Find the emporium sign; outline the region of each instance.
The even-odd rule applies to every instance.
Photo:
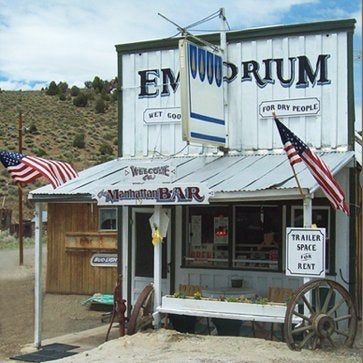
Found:
[[[208,204],[209,202],[210,191],[205,185],[200,183],[182,184],[175,184],[150,183],[146,184],[113,185],[108,187],[102,187],[99,191],[94,194],[94,198],[97,200],[97,204],[102,206],[117,205],[159,205],[182,204]]]
[[[290,227],[286,229],[286,244],[287,248],[286,259],[286,275],[294,276],[313,277],[325,277],[325,228],[294,228]]]

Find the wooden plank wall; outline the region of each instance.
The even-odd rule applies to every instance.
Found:
[[[108,252],[106,253],[117,253],[117,233],[113,232],[109,232],[114,238],[114,250],[109,248],[105,251],[101,249],[83,249],[66,247],[67,234],[75,233],[79,235],[83,232],[87,235],[98,231],[98,209],[95,204],[87,203],[48,203],[48,219],[47,228],[48,232],[47,251],[46,292],[50,293],[69,294],[78,294],[113,293],[114,288],[117,281],[117,267],[92,267],[89,260],[94,253]]]

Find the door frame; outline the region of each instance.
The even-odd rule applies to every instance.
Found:
[[[149,207],[133,207],[131,211],[132,228],[131,229],[131,247],[131,267],[132,265],[131,274],[131,304],[133,305],[144,287],[149,283],[154,282],[154,277],[151,278],[139,276],[136,276],[136,233],[137,229],[136,216],[137,213],[153,214],[155,209],[151,206]],[[171,243],[170,222],[169,224],[167,234],[165,238],[163,243],[167,243],[167,253],[166,260],[167,266],[166,270],[167,274],[166,278],[162,278],[162,289],[165,293],[169,293],[170,289],[170,277],[171,273],[170,268],[170,259]],[[163,208],[163,211],[165,211],[169,214],[170,220],[172,213],[170,208]],[[152,242],[152,237],[150,233],[150,245]]]

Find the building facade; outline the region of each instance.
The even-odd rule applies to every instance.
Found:
[[[305,278],[286,273],[286,228],[318,226],[326,229],[326,240],[324,276],[343,284],[358,301],[361,288],[361,263],[358,258],[361,247],[359,216],[355,207],[359,203],[354,146],[353,58],[352,42],[355,20],[336,21],[253,29],[226,33],[226,44],[220,44],[220,34],[201,36],[201,42],[193,43],[183,59],[179,39],[166,39],[117,45],[119,91],[119,158],[81,172],[79,177],[54,190],[46,186],[31,193],[30,198],[37,203],[48,203],[48,261],[53,263],[52,277],[47,280],[48,291],[89,293],[111,291],[117,275],[113,257],[118,257],[118,273],[122,275],[123,290],[129,309],[146,284],[155,280],[156,274],[160,274],[157,302],[164,295],[177,291],[180,285],[196,285],[217,289],[230,286],[233,278],[243,279],[243,285],[260,295],[266,296],[269,287],[297,288]],[[273,114],[325,161],[343,190],[350,208],[350,217],[332,207],[304,163],[297,164],[295,178],[274,121]],[[62,285],[53,283],[62,279],[56,256],[64,256],[63,266],[71,268],[69,281]],[[64,225],[52,236],[52,218],[57,221],[63,208]],[[163,226],[163,241],[156,249],[152,241],[155,230]],[[72,280],[77,259],[83,260],[77,283]],[[82,219],[77,212],[72,220],[68,208],[83,208]],[[186,79],[182,69],[185,64],[189,66]],[[311,269],[308,262],[300,267]],[[205,46],[205,41],[216,47]]]

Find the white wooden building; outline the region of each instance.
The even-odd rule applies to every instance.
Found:
[[[123,277],[123,293],[129,308],[147,283],[156,282],[156,302],[160,304],[161,296],[177,291],[180,284],[208,286],[212,290],[230,287],[232,277],[243,278],[243,286],[265,297],[270,286],[296,288],[303,283],[303,277],[286,275],[286,227],[316,226],[326,228],[326,254],[325,277],[336,280],[348,289],[360,306],[361,288],[361,262],[358,258],[361,248],[358,207],[360,193],[357,183],[354,135],[353,61],[352,42],[355,19],[241,30],[226,33],[225,50],[221,53],[223,78],[223,130],[218,142],[202,143],[189,138],[182,116],[179,39],[162,39],[117,45],[119,91],[119,158],[80,172],[79,177],[54,190],[47,186],[30,192],[30,199],[37,203],[93,203],[96,208],[116,208],[117,215],[119,271]],[[333,209],[303,162],[295,166],[304,196],[300,192],[271,113],[276,112],[278,119],[301,139],[325,161],[343,190],[350,208],[350,217]],[[149,219],[155,212],[168,215],[169,221],[167,232],[162,244],[154,249]],[[265,233],[272,230],[279,245],[275,252],[257,249]],[[196,96],[203,111],[215,108],[215,100]],[[220,46],[220,33],[200,37],[210,43]],[[215,65],[210,83],[217,82],[217,69]],[[203,131],[206,135],[213,125],[206,123]],[[202,80],[204,63],[197,70]],[[210,48],[205,48],[207,53],[214,53]],[[160,260],[160,271],[155,265]],[[161,280],[154,281],[159,273]]]

